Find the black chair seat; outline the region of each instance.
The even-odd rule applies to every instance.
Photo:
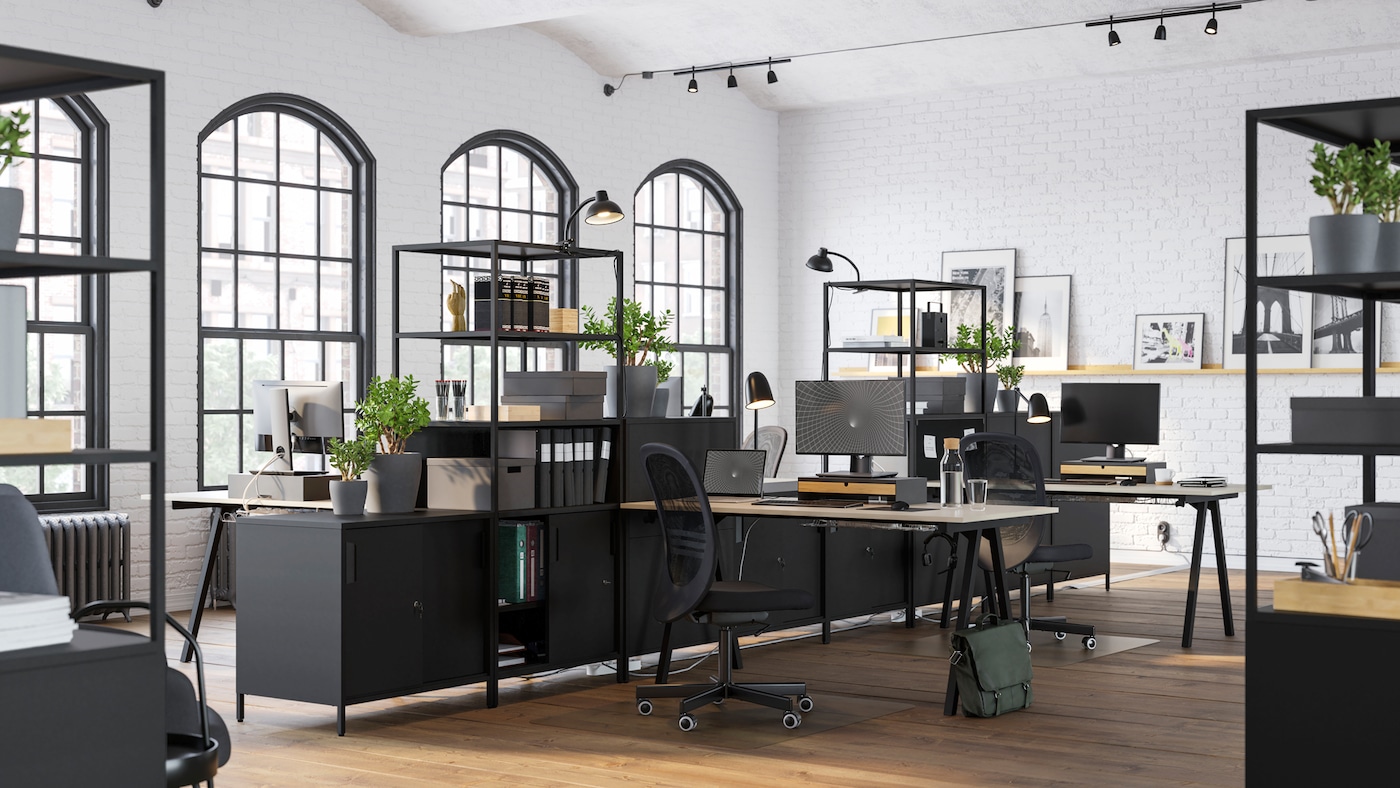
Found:
[[[1093,557],[1091,545],[1076,543],[1074,544],[1044,544],[1037,546],[1026,560],[1026,563],[1058,563],[1089,559]]]
[[[696,607],[699,612],[755,612],[779,610],[800,610],[815,607],[815,598],[810,592],[800,589],[779,589],[748,581],[715,581]]]
[[[214,777],[218,770],[219,743],[217,739],[211,739],[207,746],[202,736],[198,734],[167,733],[166,784],[172,787],[189,786],[208,781]]]

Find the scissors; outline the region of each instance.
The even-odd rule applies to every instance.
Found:
[[[1342,575],[1343,579],[1349,577],[1355,566],[1356,554],[1362,550],[1370,541],[1374,531],[1372,517],[1369,512],[1353,511],[1348,512],[1344,520],[1343,531],[1344,542],[1348,546]]]
[[[1332,560],[1329,548],[1328,535],[1330,531],[1328,527],[1325,519],[1320,512],[1314,512],[1311,519],[1313,532],[1317,535],[1322,542],[1324,555],[1324,566],[1327,570],[1328,576],[1333,576],[1335,563]]]

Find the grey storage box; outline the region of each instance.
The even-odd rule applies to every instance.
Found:
[[[557,396],[578,395],[603,397],[606,390],[606,372],[568,371],[555,371],[553,372],[504,372],[502,384],[502,394],[509,396]]]
[[[501,405],[537,405],[540,409],[540,420],[578,419],[579,420],[602,419],[604,410],[604,396],[579,395],[559,396],[527,395],[502,395]]]
[[[1388,397],[1304,397],[1291,399],[1292,442],[1302,444],[1336,444],[1359,445],[1392,444],[1400,443],[1400,398]]]
[[[916,413],[921,406],[923,414],[960,414],[964,412],[964,402],[966,386],[966,378],[950,376],[915,376],[914,402]]]
[[[475,511],[489,510],[491,506],[490,458],[437,458],[427,458],[427,505],[429,509],[451,509]],[[535,508],[535,460],[531,458],[499,458],[497,462],[497,481],[500,486],[498,506],[503,510]]]
[[[1355,574],[1357,578],[1396,581],[1400,581],[1400,503],[1374,502],[1365,504],[1346,506],[1346,513],[1356,511],[1371,513],[1373,530],[1369,542],[1356,553]],[[1363,530],[1360,536],[1365,537],[1367,533]],[[1338,529],[1338,540],[1342,538]]]

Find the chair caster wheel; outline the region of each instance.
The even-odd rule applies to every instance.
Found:
[[[1095,649],[1097,644],[1096,639],[1092,636],[1087,636],[1082,640],[1083,644],[1086,649],[1091,650]]]
[[[802,719],[800,715],[794,712],[789,711],[784,714],[782,721],[785,728],[790,730],[798,728],[801,725]]]
[[[798,699],[798,710],[803,713],[811,712],[814,708],[814,702],[810,696],[804,695]]]
[[[642,699],[637,702],[637,710],[640,715],[645,716],[651,715],[653,711],[653,703],[648,699]]]
[[[1062,632],[1055,632],[1054,636],[1057,641],[1063,641],[1066,637],[1066,633]]]
[[[679,729],[686,733],[694,730],[699,725],[697,720],[692,714],[684,714],[679,717],[678,722]]]

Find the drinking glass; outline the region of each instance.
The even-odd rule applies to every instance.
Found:
[[[988,479],[971,479],[967,481],[968,491],[968,502],[972,510],[977,511],[985,510],[987,503]]]

